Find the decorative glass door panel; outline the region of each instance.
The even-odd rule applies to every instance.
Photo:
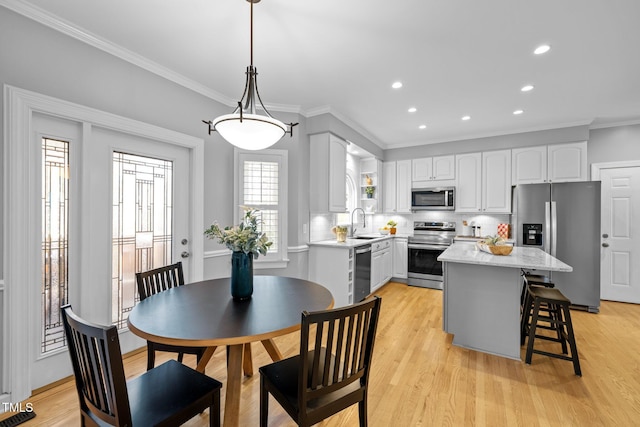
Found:
[[[173,209],[172,198],[173,162],[169,161],[119,152],[113,152],[113,231],[112,254],[112,321],[119,328],[125,327],[128,314],[139,299],[136,288],[135,273],[171,264],[172,260],[172,240],[173,232],[172,223]]]
[[[69,282],[68,277],[69,187],[69,142],[47,138],[42,138],[42,288],[41,292],[42,300],[42,329],[41,350],[42,354],[53,351],[65,346],[65,342],[60,307],[68,303]]]

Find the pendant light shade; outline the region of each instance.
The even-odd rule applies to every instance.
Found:
[[[235,110],[230,114],[222,115],[211,121],[202,121],[209,125],[209,134],[215,130],[227,141],[236,147],[247,150],[259,150],[267,148],[279,141],[287,133],[292,134],[292,129],[299,123],[292,123],[286,124],[272,117],[261,101],[257,84],[257,71],[253,64],[253,4],[261,0],[247,0],[251,5],[251,18],[250,22],[251,32],[250,40],[251,64],[246,71],[246,81],[244,93]],[[265,114],[259,114],[259,109]]]
[[[212,127],[227,141],[238,148],[249,150],[259,150],[267,148],[271,146],[281,139],[287,131],[287,125],[274,118],[262,115],[254,114],[244,114],[240,120],[240,114],[228,114],[217,117],[212,123]]]

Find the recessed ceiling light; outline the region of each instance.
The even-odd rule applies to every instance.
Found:
[[[392,88],[397,89],[401,88],[403,86],[402,82],[398,81],[397,81],[392,84]]]
[[[461,118],[463,121],[467,121],[471,119],[472,118],[468,115],[464,116]]]
[[[534,86],[532,85],[526,85],[521,88],[522,93],[523,92],[527,92],[530,91],[534,89]]]
[[[424,125],[420,125],[419,128],[420,129],[426,129],[427,127],[427,126],[423,124]]]
[[[417,108],[415,107],[410,107],[408,110],[409,113],[415,113],[417,110]]]
[[[551,46],[544,44],[539,46],[534,50],[534,54],[538,55],[543,54],[549,51]]]
[[[515,115],[518,115],[523,114],[524,110],[520,109],[516,110],[512,113]]]

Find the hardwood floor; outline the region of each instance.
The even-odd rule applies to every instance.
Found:
[[[623,304],[603,301],[599,315],[572,310],[583,377],[574,376],[571,363],[534,354],[531,366],[522,362],[484,354],[452,346],[451,339],[441,328],[441,291],[411,287],[396,283],[390,283],[375,293],[382,297],[382,310],[374,352],[369,399],[369,425],[375,426],[628,426],[637,425],[640,418],[640,305]],[[29,398],[38,416],[23,426],[62,426],[79,425],[77,397],[73,383],[70,381]],[[261,345],[253,345],[255,376],[243,379],[240,426],[257,426],[259,407],[259,375],[256,368],[271,361]],[[358,424],[357,409],[353,407],[320,424],[324,426],[353,426]],[[146,369],[146,353],[142,352],[125,358],[125,369],[128,376],[137,376]],[[225,383],[225,353],[219,350],[209,364],[207,374]],[[270,401],[269,426],[295,426],[275,401]],[[297,353],[299,335],[294,333],[275,340],[285,357]],[[208,426],[208,417],[206,413],[185,424],[189,426]],[[188,365],[195,366],[195,358],[185,358]],[[166,359],[165,355],[159,355],[157,363]]]

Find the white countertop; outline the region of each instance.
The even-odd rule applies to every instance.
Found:
[[[354,238],[347,238],[345,242],[337,242],[336,239],[332,239],[320,241],[310,242],[307,244],[310,246],[322,246],[326,247],[347,248],[352,248],[360,246],[368,245],[373,243],[396,237],[397,238],[406,238],[409,236],[406,234],[384,235],[364,234],[364,236],[368,236],[373,238],[362,238],[358,239]]]
[[[467,243],[454,243],[438,257],[439,261],[447,262],[471,264],[512,268],[520,268],[553,271],[570,272],[574,269],[568,265],[538,248],[522,247],[516,246],[510,255],[506,256],[494,255],[478,250],[475,245],[471,245]]]

